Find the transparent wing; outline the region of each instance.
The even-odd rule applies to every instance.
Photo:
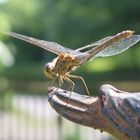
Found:
[[[140,35],[133,35],[132,37],[125,39],[119,42],[115,43],[114,44],[99,52],[94,56],[96,57],[105,57],[115,55],[121,53],[129,48],[135,44],[140,41]],[[98,47],[100,47],[99,45]]]
[[[92,50],[87,51],[82,54],[78,54],[77,53],[76,58],[79,59],[80,65],[84,64],[91,60],[96,58],[97,57],[105,57],[115,55],[121,53],[129,48],[135,44],[140,41],[140,35],[134,35],[130,37],[121,41],[114,43],[110,44],[112,45],[106,46],[105,46],[102,44],[98,46],[91,49]]]
[[[76,49],[76,51],[84,51],[82,50],[86,49],[96,46],[100,45],[105,42],[109,40],[109,39],[113,37],[111,36],[107,36],[109,37],[106,37],[93,43],[80,48]]]
[[[8,35],[24,41],[35,45],[40,47],[44,49],[52,52],[56,54],[67,53],[74,53],[75,51],[64,47],[54,42],[52,42],[41,40],[31,37],[27,36],[12,32],[8,32],[2,31],[4,33]]]

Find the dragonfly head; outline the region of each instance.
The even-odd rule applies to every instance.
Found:
[[[49,63],[47,63],[44,68],[44,72],[47,78],[52,79],[54,79],[56,77],[54,72],[53,71],[54,66],[53,66],[51,62]]]

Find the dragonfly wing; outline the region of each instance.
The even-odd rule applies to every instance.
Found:
[[[92,52],[94,53],[90,54],[89,55],[89,51],[77,55],[76,58],[79,59],[80,65],[84,64],[91,60],[96,58],[97,57],[105,57],[115,55],[120,53],[126,50],[135,44],[140,41],[140,35],[135,35],[131,36],[131,37],[118,42],[111,44],[113,45],[107,46],[105,49],[100,47],[102,46],[100,45],[94,48],[92,48]]]
[[[89,48],[100,45],[105,42],[109,40],[112,36],[107,36],[109,37],[106,37],[93,43],[80,48],[76,49],[76,51],[82,51]]]
[[[112,45],[106,48],[100,52],[95,55],[94,57],[105,57],[115,55],[121,53],[129,48],[135,44],[140,41],[140,35],[133,35],[132,37],[125,39],[119,42],[115,43]]]
[[[57,43],[53,42],[46,41],[37,39],[32,37],[27,36],[12,32],[4,32],[4,31],[2,32],[8,35],[24,41],[35,45],[40,47],[44,49],[52,52],[56,54],[65,53],[71,53],[75,51],[70,49],[69,49],[62,46]]]

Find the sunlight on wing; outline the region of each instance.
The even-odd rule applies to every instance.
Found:
[[[140,41],[140,35],[133,35],[132,37],[125,39],[117,43],[115,43],[112,45],[108,47],[102,51],[96,54],[94,58],[97,57],[105,57],[115,55],[121,53],[129,48],[135,44]]]

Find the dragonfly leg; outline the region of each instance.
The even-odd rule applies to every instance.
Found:
[[[68,75],[68,77],[78,79],[80,79],[83,83],[86,89],[88,95],[90,95],[89,90],[84,79],[82,78],[84,77],[73,75]]]
[[[57,77],[56,77],[52,80],[51,81],[49,84],[49,87],[52,87],[56,84],[54,84],[57,79]]]
[[[70,88],[67,90],[71,89],[71,90],[67,103],[68,104],[70,100],[70,98],[74,89],[75,85],[75,83],[70,79],[68,78],[70,77],[64,76],[64,78],[67,82],[71,84]],[[66,106],[67,108],[67,105]]]
[[[68,76],[64,76],[64,78],[67,82],[71,84],[70,88],[68,90],[72,89],[70,90],[73,91],[75,86],[75,84]]]
[[[58,80],[58,85],[56,89],[53,91],[52,95],[56,93],[58,89],[62,86],[63,80],[63,79],[60,75],[57,77],[55,77],[49,85],[49,87],[55,86],[54,85],[54,84],[58,77],[59,82]]]

